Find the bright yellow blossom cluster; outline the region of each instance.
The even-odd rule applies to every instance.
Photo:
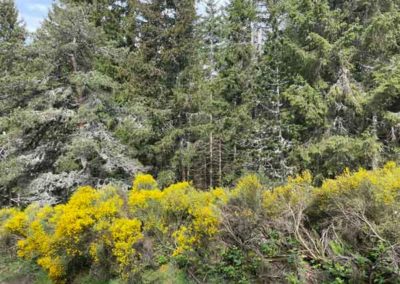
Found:
[[[28,207],[25,211],[3,210],[2,216],[8,212],[9,218],[2,223],[2,229],[22,237],[18,242],[18,255],[23,258],[30,259],[36,259],[38,264],[45,269],[54,282],[61,283],[65,282],[66,272],[75,262],[79,257],[90,257],[90,253],[88,253],[86,248],[91,246],[89,242],[95,242],[104,237],[110,229],[114,219],[118,219],[122,211],[123,200],[119,195],[116,189],[110,188],[99,190],[89,187],[81,187],[76,192],[66,204],[53,207],[48,206],[42,207],[35,205]]]
[[[310,195],[313,189],[312,184],[312,177],[310,172],[305,172],[300,175],[293,177],[289,178],[286,184],[264,192],[263,200],[263,204],[267,214],[270,216],[278,215],[284,210],[282,209],[288,206],[294,209],[295,207],[300,206],[306,206],[302,203],[310,201]]]
[[[140,190],[148,190],[155,189],[158,187],[157,183],[153,177],[152,175],[139,173],[134,180],[133,185],[133,189]]]
[[[145,230],[152,231],[159,234],[161,238],[172,243],[175,248],[171,255],[177,255],[193,249],[200,244],[202,240],[212,237],[217,233],[219,224],[219,216],[217,206],[217,202],[226,202],[228,198],[226,192],[220,188],[207,192],[197,191],[189,182],[181,182],[170,186],[162,191],[158,189],[138,190],[135,186],[130,193],[129,198],[130,209],[132,214],[143,221]],[[136,180],[133,184],[139,184]]]
[[[207,191],[196,190],[189,181],[175,184],[161,190],[152,176],[139,174],[134,181],[132,190],[127,194],[110,186],[99,190],[87,186],[79,188],[66,204],[42,207],[34,204],[23,210],[8,208],[0,209],[0,238],[11,236],[17,243],[19,257],[30,260],[35,260],[48,274],[55,283],[68,282],[68,271],[79,271],[82,265],[94,265],[107,268],[127,279],[132,271],[138,269],[138,263],[147,257],[159,252],[162,256],[172,257],[196,251],[218,236],[224,210],[229,206],[243,210],[241,214],[250,218],[256,214],[264,214],[269,218],[278,218],[286,210],[302,210],[313,207],[328,211],[327,205],[336,202],[338,198],[348,198],[366,189],[370,192],[373,200],[377,204],[397,206],[400,199],[400,168],[394,163],[388,163],[384,168],[373,171],[361,169],[353,174],[347,171],[336,179],[326,180],[321,187],[313,187],[311,175],[308,171],[291,179],[284,185],[269,189],[263,186],[256,175],[248,175],[241,179],[232,191],[219,188]]]
[[[393,204],[400,196],[400,167],[393,162],[388,162],[382,169],[378,169],[373,171],[369,171],[362,169],[354,173],[351,173],[347,170],[340,176],[335,179],[325,180],[321,187],[315,190],[315,197],[322,206],[328,205],[334,198],[348,194],[353,195],[362,190],[369,188],[376,202],[381,202],[387,205]]]
[[[112,248],[112,252],[118,263],[121,275],[126,277],[129,272],[129,269],[132,269],[134,263],[133,259],[136,253],[134,246],[139,240],[143,238],[141,230],[141,223],[139,220],[135,219],[119,218],[114,221],[110,228],[110,239],[106,241],[110,242]]]
[[[21,236],[25,236],[25,227],[27,222],[27,218],[24,212],[18,210],[14,208],[10,208],[12,209],[3,210],[5,211],[1,214],[4,216],[8,216],[8,217],[3,224],[2,228],[3,232],[4,230],[10,233]]]
[[[163,190],[159,190],[153,176],[140,174],[135,179],[127,199],[123,193],[112,187],[108,187],[98,190],[88,186],[79,188],[71,197],[69,202],[52,207],[50,206],[41,207],[35,204],[22,211],[14,208],[0,210],[0,236],[12,235],[17,237],[18,253],[19,257],[34,260],[45,270],[55,283],[64,283],[67,279],[67,272],[78,268],[80,259],[86,259],[99,266],[109,264],[110,258],[115,260],[117,273],[126,278],[131,271],[135,269],[135,263],[141,256],[141,252],[135,249],[136,245],[146,236],[154,234],[165,243],[165,247],[169,247],[171,256],[180,254],[191,250],[218,232],[219,218],[218,205],[227,202],[229,194],[221,188],[205,192],[196,190],[189,182],[177,183]]]

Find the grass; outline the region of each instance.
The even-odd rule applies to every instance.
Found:
[[[0,284],[51,284],[51,282],[44,271],[39,268],[38,266],[31,262],[19,259],[14,256],[4,253],[0,253]]]

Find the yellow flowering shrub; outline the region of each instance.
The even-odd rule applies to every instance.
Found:
[[[172,185],[162,190],[156,189],[138,189],[136,185],[129,194],[129,203],[130,213],[136,218],[140,219],[143,223],[143,230],[149,233],[157,235],[157,239],[164,242],[168,242],[175,248],[171,255],[177,255],[193,249],[200,244],[203,239],[209,238],[217,233],[219,224],[219,214],[217,210],[217,204],[227,203],[228,195],[224,189],[219,188],[206,192],[196,190],[189,182],[181,182]],[[135,180],[134,184],[138,184]]]
[[[178,255],[186,251],[190,251],[201,245],[203,241],[207,242],[217,233],[220,222],[220,216],[217,205],[227,202],[227,196],[225,191],[221,189],[216,189],[209,192],[198,191],[193,188],[187,183],[179,183],[169,187],[165,191],[166,197],[163,201],[166,212],[170,212],[181,218],[185,215],[186,219],[185,223],[172,233],[175,243],[175,249],[172,255]]]
[[[235,197],[243,196],[247,198],[246,194],[247,195],[251,195],[250,194],[262,189],[263,188],[258,177],[255,175],[247,175],[245,176],[239,180],[236,186],[233,190],[232,192],[232,196]]]
[[[259,179],[256,175],[246,175],[240,179],[236,186],[232,191],[231,201],[235,203],[238,207],[243,208],[248,208],[255,212],[259,212],[262,207],[262,195],[264,191],[264,188],[261,183]]]
[[[319,203],[322,208],[331,204],[333,199],[342,196],[351,196],[360,191],[366,188],[370,188],[376,202],[379,202],[388,205],[392,204],[397,200],[398,202],[400,195],[400,168],[393,162],[389,162],[383,168],[372,171],[368,171],[364,169],[361,169],[351,174],[349,170],[347,170],[341,175],[334,179],[325,180],[321,187],[315,190],[314,194]]]
[[[179,229],[174,232],[173,232],[172,236],[174,239],[176,243],[176,248],[173,253],[172,255],[175,256],[179,255],[187,251],[189,251],[193,249],[193,247],[197,240],[190,228],[186,227],[187,226],[182,225]]]
[[[133,182],[133,190],[150,190],[158,188],[157,182],[156,181],[153,177],[152,175],[139,173],[136,177]]]
[[[218,212],[212,207],[210,206],[202,206],[204,207],[195,208],[191,210],[191,214],[192,214],[194,218],[193,223],[193,227],[194,231],[208,236],[212,236],[216,234],[218,230],[219,220]]]
[[[38,259],[37,262],[45,271],[47,271],[49,277],[54,281],[58,283],[64,283],[65,271],[65,266],[62,261],[60,256],[59,258],[59,256],[54,257],[46,256]]]
[[[249,175],[242,178],[231,192],[220,187],[207,191],[196,190],[190,182],[180,182],[160,190],[152,176],[142,174],[137,176],[128,194],[111,187],[98,190],[88,186],[79,188],[65,204],[41,207],[35,203],[24,210],[13,208],[0,209],[0,238],[6,237],[9,241],[17,243],[19,257],[37,262],[48,274],[54,283],[65,283],[71,281],[71,270],[80,273],[82,269],[104,269],[129,281],[144,267],[154,266],[160,258],[159,265],[163,265],[172,257],[188,254],[190,259],[197,254],[204,256],[203,249],[208,247],[210,242],[217,241],[221,223],[230,229],[228,236],[234,237],[241,236],[245,241],[248,228],[256,228],[265,219],[273,232],[293,222],[286,213],[290,212],[308,220],[328,217],[327,222],[336,221],[335,226],[343,226],[343,213],[334,206],[346,204],[345,209],[354,214],[353,218],[370,218],[370,222],[357,229],[364,232],[366,236],[374,235],[380,239],[386,238],[397,244],[400,239],[398,228],[398,210],[400,199],[400,167],[391,161],[382,169],[371,171],[362,169],[353,173],[346,171],[335,179],[327,180],[318,188],[313,187],[311,174],[306,172],[288,179],[287,183],[269,190],[264,187],[256,175]],[[309,250],[308,240],[301,239],[303,245]],[[369,211],[352,208],[358,204]],[[297,233],[296,238],[313,237]],[[223,229],[220,236],[225,237]]]
[[[27,220],[25,213],[15,208],[6,208],[0,210],[0,220],[1,224],[0,229],[0,236],[5,236],[9,234],[13,234],[21,236],[25,236],[26,234],[26,228],[25,228]]]
[[[165,211],[169,211],[175,214],[179,212],[184,212],[188,210],[190,205],[191,200],[191,196],[196,190],[187,182],[182,182],[174,184],[163,190],[163,197],[161,200],[162,205]]]
[[[52,237],[49,231],[45,230],[50,226],[49,220],[54,213],[54,208],[47,206],[40,209],[32,221],[29,225],[28,232],[29,232],[27,237],[23,239],[18,241],[18,255],[23,258],[32,259],[38,256],[44,256],[53,253],[52,242]]]
[[[109,242],[112,248],[112,252],[114,256],[115,256],[119,266],[119,271],[123,276],[127,277],[130,270],[133,270],[134,266],[134,259],[136,252],[134,246],[139,240],[143,238],[143,235],[141,231],[141,223],[139,220],[135,219],[119,218],[121,219],[115,219],[113,223],[110,228],[110,239],[106,241]]]
[[[163,192],[157,189],[153,189],[155,190],[132,190],[129,195],[129,204],[133,211],[146,209],[150,207],[152,203],[159,203],[163,197]]]
[[[46,271],[54,282],[61,283],[65,281],[66,272],[71,264],[79,257],[89,258],[95,261],[100,261],[93,249],[94,244],[103,242],[107,239],[115,220],[119,219],[123,211],[124,202],[122,197],[118,194],[117,190],[111,187],[98,190],[91,187],[80,187],[66,204],[33,209],[28,207],[24,212],[17,212],[3,224],[9,230],[24,237],[18,241],[18,256],[27,259],[36,259],[38,264]],[[114,243],[109,242],[112,251]]]
[[[230,197],[228,193],[225,189],[221,188],[216,188],[210,191],[211,197],[213,201],[221,202],[222,204],[226,204],[228,201]]]
[[[280,186],[275,188],[271,190],[266,190],[263,195],[263,205],[267,213],[272,216],[278,215],[288,206],[295,208],[298,204],[303,206],[310,201],[311,196],[310,195],[313,189],[311,185],[312,181],[312,177],[310,172],[306,171],[299,175],[294,177],[290,177],[285,185]]]
[[[137,190],[133,189],[135,190],[130,191],[128,201],[130,211],[133,217],[138,218],[143,221],[145,231],[153,231],[164,232],[164,227],[162,217],[162,212],[161,201],[164,195],[163,192],[158,189],[148,190]]]

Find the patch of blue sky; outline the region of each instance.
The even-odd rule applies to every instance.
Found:
[[[46,17],[51,6],[54,0],[16,0],[16,5],[19,11],[20,18],[24,21],[29,32],[33,32],[37,30],[40,26],[42,21]]]
[[[16,4],[19,11],[20,18],[25,22],[28,31],[33,32],[37,30],[47,15],[50,8],[54,0],[16,0]],[[200,3],[204,1],[200,1],[198,8],[198,13],[204,13],[204,4]],[[216,3],[220,5],[226,4],[229,0],[216,0]]]

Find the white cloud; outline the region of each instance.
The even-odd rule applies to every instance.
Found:
[[[27,30],[33,32],[37,30],[40,26],[43,20],[47,15],[53,1],[54,0],[15,0],[17,6],[19,11],[19,15],[21,19],[25,22]]]
[[[34,32],[40,27],[43,20],[43,17],[38,16],[34,16],[25,14],[22,14],[21,17],[22,18],[26,25],[27,30],[30,32]]]
[[[27,5],[27,9],[32,12],[45,13],[47,13],[49,8],[48,5],[36,3],[32,3]]]

